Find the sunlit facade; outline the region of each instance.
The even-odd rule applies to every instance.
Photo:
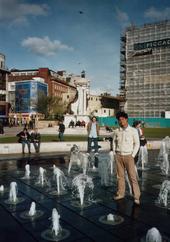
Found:
[[[120,94],[126,98],[126,102],[125,109],[131,117],[164,117],[166,111],[170,111],[170,21],[164,21],[159,23],[147,24],[141,27],[132,26],[126,29],[125,34],[121,38],[121,49],[120,80],[121,78],[120,87]]]

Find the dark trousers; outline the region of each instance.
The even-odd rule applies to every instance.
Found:
[[[25,145],[27,145],[29,154],[30,152],[30,143],[27,139],[27,141],[22,141],[22,153],[25,153]]]
[[[88,152],[91,152],[92,148],[94,148],[95,152],[98,152],[98,138],[94,138],[88,137]],[[94,147],[91,146],[92,142],[94,142]]]
[[[33,145],[35,149],[36,153],[39,153],[40,149],[40,142],[33,142]]]
[[[64,133],[63,132],[59,132],[59,135],[58,136],[60,141],[63,141],[64,139]]]

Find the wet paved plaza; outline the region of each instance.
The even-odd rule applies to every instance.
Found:
[[[4,185],[5,189],[3,193],[0,193],[0,242],[23,242],[48,241],[41,237],[42,232],[51,227],[51,217],[52,209],[56,208],[60,215],[60,224],[62,228],[66,229],[70,232],[69,237],[61,241],[70,242],[93,242],[91,241],[102,242],[140,242],[142,238],[146,235],[147,230],[155,226],[165,238],[170,238],[170,210],[158,207],[154,204],[159,194],[159,190],[156,185],[160,185],[166,178],[160,173],[160,169],[156,164],[156,159],[158,155],[158,151],[149,151],[149,169],[145,171],[139,171],[140,180],[139,182],[142,193],[140,206],[134,206],[132,197],[127,193],[125,199],[114,202],[113,197],[116,191],[116,182],[114,176],[111,180],[111,184],[107,187],[101,186],[100,178],[97,172],[89,172],[89,176],[93,178],[94,185],[93,198],[94,202],[89,206],[82,208],[73,206],[72,188],[68,185],[67,193],[62,195],[54,195],[50,192],[51,187],[47,186],[37,186],[36,182],[38,175],[38,171],[40,166],[46,169],[47,177],[53,184],[53,165],[60,168],[64,173],[68,180],[68,184],[71,184],[72,179],[80,172],[75,168],[72,169],[69,176],[67,172],[69,158],[67,155],[35,156],[3,160],[2,157],[0,163],[0,185]],[[9,186],[11,182],[16,182],[18,187],[18,197],[22,197],[25,200],[17,204],[8,204],[7,202],[9,195]],[[25,219],[20,215],[24,212],[29,210],[32,200],[36,203],[38,210],[43,211],[42,215],[36,219]],[[107,214],[114,214],[123,218],[123,222],[115,225],[101,222],[101,217],[109,215]],[[23,179],[26,164],[30,165],[32,179]]]

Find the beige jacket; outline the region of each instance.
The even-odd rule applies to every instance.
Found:
[[[140,146],[139,137],[138,133],[136,129],[128,125],[129,126],[125,129],[123,129],[120,127],[117,129],[115,131],[113,135],[113,149],[115,153],[117,152],[123,155],[127,155],[131,154],[134,158],[137,153],[139,149]]]

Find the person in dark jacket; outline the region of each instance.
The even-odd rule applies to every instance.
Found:
[[[0,120],[0,134],[4,134],[4,127],[2,122]]]
[[[62,120],[61,122],[60,120],[59,125],[58,133],[59,131],[58,136],[60,141],[63,141],[64,140],[64,136],[65,126]]]
[[[41,137],[40,133],[39,133],[37,128],[36,128],[32,130],[30,135],[31,137],[31,143],[33,143],[34,148],[37,154],[38,152],[39,154],[40,148]]]
[[[22,153],[25,154],[25,146],[26,144],[28,148],[28,152],[31,153],[30,148],[30,138],[31,138],[29,133],[27,129],[25,127],[22,132],[21,130],[21,132],[17,134],[17,138],[18,136],[19,138],[18,142],[22,144]]]

